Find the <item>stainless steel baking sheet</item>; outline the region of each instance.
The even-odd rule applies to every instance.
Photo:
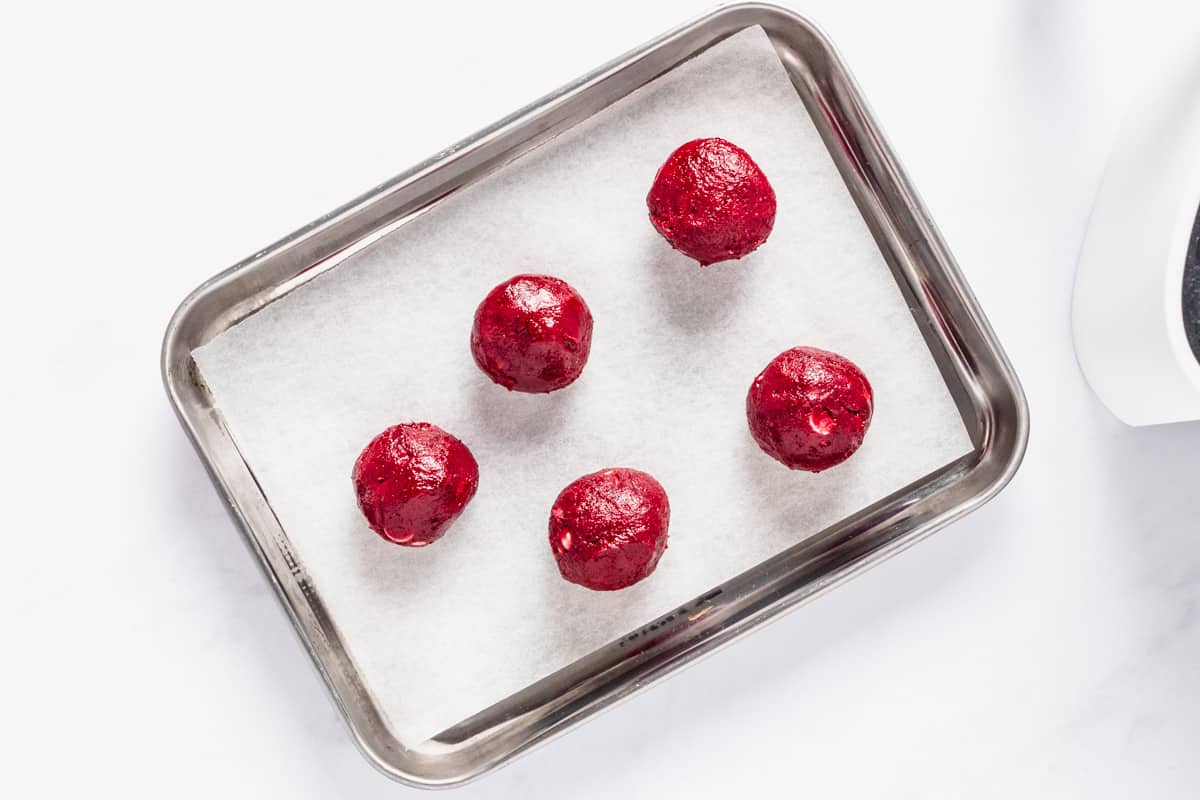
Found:
[[[955,268],[864,109],[855,89],[826,41],[802,19],[774,7],[751,5],[726,8],[677,30],[522,111],[208,282],[184,302],[171,324],[164,347],[164,379],[179,416],[276,587],[365,753],[390,776],[419,785],[442,785],[469,779],[749,628],[884,557],[986,500],[1012,476],[1023,450],[1028,417],[1018,385]],[[192,359],[193,352],[256,311],[388,236],[416,215],[630,93],[730,35],[755,24],[766,30],[906,299],[958,407],[975,448],[969,455],[848,517],[735,578],[708,589],[658,619],[634,622],[626,635],[428,739],[397,737],[351,657],[325,602],[225,424]]]

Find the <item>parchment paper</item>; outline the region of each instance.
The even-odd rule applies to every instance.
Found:
[[[342,264],[263,309],[194,353],[204,380],[387,719],[402,742],[422,741],[969,451],[968,434],[894,281],[764,32],[757,28],[740,33],[428,212]],[[863,448],[848,463],[817,476],[788,470],[758,451],[747,430],[743,401],[752,378],[778,352],[801,343],[838,351],[861,365],[876,391],[876,414]],[[778,191],[778,216],[772,237],[757,253],[704,269],[669,248],[648,223],[644,198],[658,166],[677,145],[700,136],[723,136],[747,149]],[[628,590],[597,594],[560,580],[547,541],[548,510],[561,487],[582,474],[607,466],[631,466],[654,473],[670,494],[670,546],[653,576]],[[444,539],[425,549],[398,548],[371,534],[356,508],[349,474],[360,447],[387,425],[410,420],[433,421],[467,442],[481,466],[479,493]],[[589,303],[596,321],[591,359],[579,382],[545,397],[510,393],[488,381],[473,364],[467,344],[474,308],[493,285],[519,272],[550,272],[573,284]]]

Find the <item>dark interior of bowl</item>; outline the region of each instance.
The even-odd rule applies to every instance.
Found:
[[[1195,358],[1200,362],[1200,209],[1198,209],[1189,244],[1184,271],[1182,293],[1182,308],[1184,325],[1190,347]]]

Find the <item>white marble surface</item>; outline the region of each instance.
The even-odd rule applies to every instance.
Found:
[[[2,330],[6,535],[0,575],[6,630],[2,792],[5,796],[342,797],[416,796],[373,772],[353,749],[315,674],[178,429],[157,383],[157,340],[180,297],[206,276],[515,107],[702,9],[692,2],[572,4],[251,3],[220,1],[175,8],[156,3],[21,5],[0,24],[0,208],[5,230]],[[1184,0],[852,3],[816,0],[802,6],[837,41],[956,254],[1025,384],[1034,419],[1027,460],[1010,488],[983,510],[847,586],[452,797],[722,797],[727,796],[1161,798],[1194,798],[1200,779],[1200,424],[1133,431],[1112,420],[1087,390],[1072,357],[1067,316],[1075,254],[1122,106],[1143,62],[1200,24],[1200,10]]]

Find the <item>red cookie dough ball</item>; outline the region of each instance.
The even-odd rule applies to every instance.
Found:
[[[854,363],[838,354],[811,347],[795,347],[780,354],[754,379],[747,396],[746,409],[750,432],[763,451],[790,468],[819,472],[845,461],[860,447],[871,420],[873,405],[872,389],[866,377]]]
[[[567,486],[558,496],[551,511],[549,527],[550,545],[564,580],[595,590],[616,590],[630,586],[651,574],[667,546],[670,511],[668,499],[663,487],[649,474],[629,468],[610,468],[583,476]]]
[[[387,540],[404,546],[421,547],[430,544],[442,536],[475,494],[478,483],[478,467],[470,451],[461,441],[435,425],[419,422],[395,425],[380,433],[363,449],[354,466],[352,477],[359,507],[372,530]]]
[[[589,308],[577,291],[563,280],[551,276],[526,274],[516,276],[493,288],[476,310],[471,337],[471,350],[476,363],[493,381],[510,390],[531,393],[547,393],[566,387],[579,377],[589,357],[593,323]]]
[[[764,243],[772,230],[776,213],[775,193],[763,172],[745,151],[724,139],[707,138],[690,141],[673,152],[659,170],[647,198],[651,222],[673,248],[699,261],[702,267],[716,262],[743,257]]]

